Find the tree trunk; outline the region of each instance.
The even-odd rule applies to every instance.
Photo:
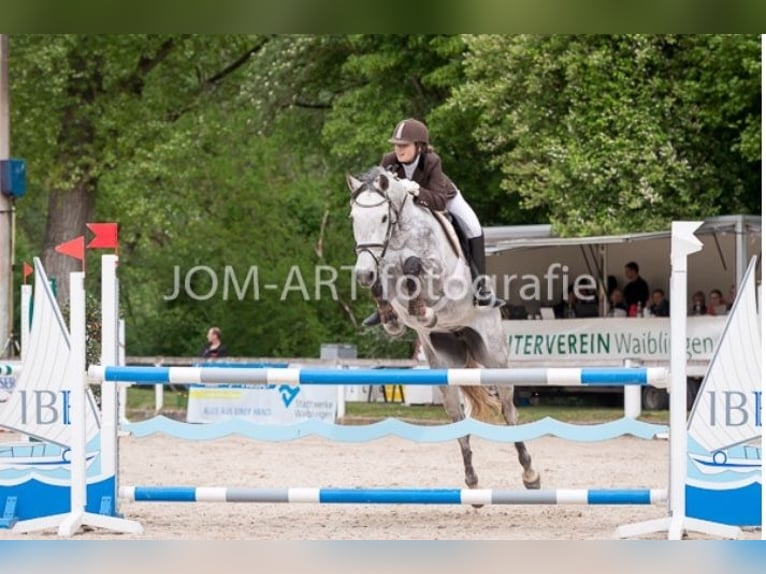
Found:
[[[80,263],[77,259],[54,252],[56,246],[85,234],[87,230],[85,224],[90,221],[92,215],[95,196],[95,190],[87,189],[85,183],[78,183],[74,189],[64,191],[57,189],[52,190],[49,196],[49,201],[43,259],[43,265],[49,278],[55,278],[59,305],[67,305],[69,301],[69,273],[83,269]]]

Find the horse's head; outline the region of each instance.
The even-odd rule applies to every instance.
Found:
[[[407,197],[406,192],[394,175],[379,167],[374,167],[358,179],[347,174],[347,182],[351,195],[351,214],[357,257],[355,268],[357,282],[364,287],[371,287],[376,280],[380,264],[386,253],[389,243],[397,225],[402,206]]]

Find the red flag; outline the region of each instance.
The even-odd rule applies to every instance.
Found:
[[[84,236],[80,236],[78,237],[55,247],[55,252],[65,255],[84,261]]]
[[[23,262],[23,283],[26,284],[27,282],[28,277],[33,273],[33,267],[26,262]]]
[[[87,223],[86,225],[94,234],[94,238],[88,243],[87,247],[92,249],[101,248],[106,248],[117,249],[118,245],[118,223]]]

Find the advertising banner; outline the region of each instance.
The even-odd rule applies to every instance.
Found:
[[[187,409],[187,423],[213,423],[238,418],[261,424],[289,424],[298,423],[313,419],[328,422],[334,422],[337,408],[337,388],[333,386],[292,386],[285,384],[247,385],[203,385],[190,387]],[[291,369],[301,366],[290,364]],[[215,367],[224,366],[216,362]]]
[[[625,359],[637,359],[645,361],[669,361],[670,343],[670,318],[584,318],[580,319],[535,320],[504,321],[509,344],[512,363],[558,363],[572,365],[600,362],[605,365],[618,364]],[[713,316],[689,317],[687,324],[687,357],[689,361],[707,361],[711,359],[725,322],[725,317]]]

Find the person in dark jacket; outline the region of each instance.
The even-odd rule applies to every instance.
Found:
[[[649,308],[651,315],[655,317],[670,317],[670,308],[668,300],[665,297],[665,292],[661,289],[657,288],[652,292],[651,301]]]
[[[380,165],[397,175],[400,179],[409,180],[408,192],[412,195],[416,204],[437,211],[448,211],[456,221],[467,240],[472,276],[475,288],[474,298],[477,306],[501,306],[505,303],[493,294],[486,285],[485,241],[481,225],[474,211],[465,200],[457,187],[443,171],[441,158],[430,146],[428,129],[421,121],[411,118],[398,122],[389,141],[394,147],[394,151],[385,154],[382,159]],[[377,310],[362,323],[366,326],[377,325],[381,320],[378,308]]]
[[[650,293],[647,282],[640,276],[638,263],[631,261],[624,266],[624,271],[627,282],[623,288],[624,298],[625,303],[629,311],[632,307],[636,308],[640,302],[641,308],[647,305]]]
[[[228,352],[225,346],[222,342],[222,336],[220,328],[213,326],[215,327],[210,327],[207,333],[207,344],[200,350],[200,357],[210,359],[224,357],[228,356]]]

